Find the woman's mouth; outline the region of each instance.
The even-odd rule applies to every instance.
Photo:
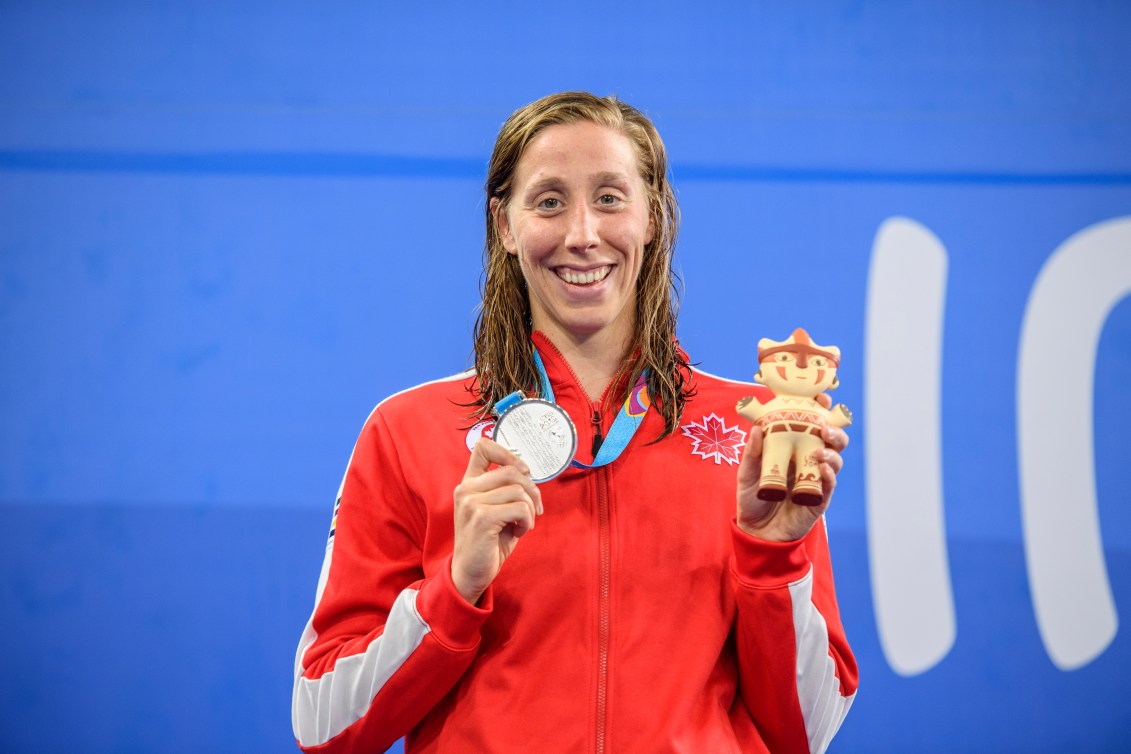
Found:
[[[558,277],[568,283],[575,285],[588,285],[598,282],[606,278],[612,268],[612,265],[607,265],[587,271],[579,271],[566,268],[556,268],[555,272]]]

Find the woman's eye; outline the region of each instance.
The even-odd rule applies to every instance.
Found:
[[[606,194],[598,197],[598,203],[603,205],[610,206],[615,204],[619,201],[619,197],[610,194]]]
[[[560,207],[560,200],[556,198],[544,198],[538,205],[539,208],[551,210],[556,209]]]

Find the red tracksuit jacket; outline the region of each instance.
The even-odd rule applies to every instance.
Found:
[[[300,641],[295,666],[293,725],[300,748],[321,752],[381,752],[404,735],[406,752],[643,752],[824,752],[852,702],[858,673],[838,615],[824,525],[796,543],[768,543],[746,535],[735,526],[735,475],[747,428],[733,408],[738,399],[764,388],[696,373],[679,432],[657,443],[663,420],[652,410],[618,460],[594,470],[571,469],[541,486],[545,512],[512,553],[477,607],[467,603],[455,589],[449,570],[453,541],[453,490],[463,477],[478,428],[468,431],[469,374],[429,383],[391,397],[376,407],[363,428],[343,481],[320,578],[314,611]],[[570,413],[579,432],[579,460],[591,461],[594,407],[558,351],[538,332],[534,336],[559,404]],[[613,419],[602,417],[604,433]]]

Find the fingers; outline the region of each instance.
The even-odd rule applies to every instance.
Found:
[[[816,452],[816,459],[820,466],[826,466],[830,468],[834,475],[839,473],[843,466],[843,458],[840,454],[833,450],[827,448]]]
[[[818,451],[821,458],[818,465],[819,473],[822,481],[823,497],[823,506],[828,505],[837,483],[837,476],[842,466],[842,460],[838,453],[828,450]]]
[[[530,477],[530,467],[519,457],[501,445],[487,438],[481,438],[475,445],[463,480],[456,490],[457,499],[461,489],[472,494],[515,483],[523,487],[539,515],[543,513],[542,499],[540,490]],[[498,468],[490,469],[491,464],[497,464]]]
[[[522,459],[498,443],[488,438],[482,437],[474,445],[464,479],[485,474],[490,468],[491,464],[496,464],[502,466],[515,466],[524,474],[529,474],[529,467]]]
[[[841,429],[829,426],[825,426],[822,431],[822,438],[827,447],[839,453],[843,451],[847,446],[849,442],[849,438],[846,432]]]
[[[523,506],[528,513],[529,525],[523,529],[524,533],[534,527],[534,518],[544,512],[539,491],[527,477],[523,477],[508,467],[501,467],[468,483],[461,483],[454,491],[456,525],[472,524],[477,521],[492,524],[487,528],[498,530],[494,525],[499,519],[491,518],[502,508],[517,505]],[[508,520],[516,523],[516,518],[512,516]],[[484,486],[480,487],[480,479]]]
[[[837,476],[843,467],[843,458],[840,452],[848,445],[848,435],[840,429],[826,427],[822,434],[826,447],[815,452],[824,492],[824,500],[823,504],[827,506],[837,482]]]
[[[750,429],[737,474],[739,487],[757,485],[761,472],[761,460],[763,441],[763,430],[756,425]]]
[[[498,490],[478,499],[479,504],[469,507],[465,513],[467,526],[473,531],[488,533],[492,536],[497,536],[509,527],[514,537],[520,538],[534,528],[536,515],[532,503],[518,492],[518,499],[505,500],[506,490]],[[488,502],[485,498],[496,494],[501,502]]]
[[[465,494],[462,507],[464,516],[480,516],[484,513],[493,514],[499,509],[514,510],[514,506],[521,506],[525,509],[524,516],[528,513],[529,521],[529,528],[533,528],[535,518],[538,514],[538,505],[526,489],[521,484],[508,484],[477,493]],[[507,520],[516,521],[513,516]]]

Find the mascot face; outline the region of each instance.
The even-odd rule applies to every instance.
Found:
[[[756,382],[767,386],[776,394],[812,398],[839,385],[836,374],[840,355],[838,348],[818,346],[811,341],[804,330],[798,328],[788,340],[779,342],[764,338],[759,341],[759,358],[760,370],[755,376]]]

